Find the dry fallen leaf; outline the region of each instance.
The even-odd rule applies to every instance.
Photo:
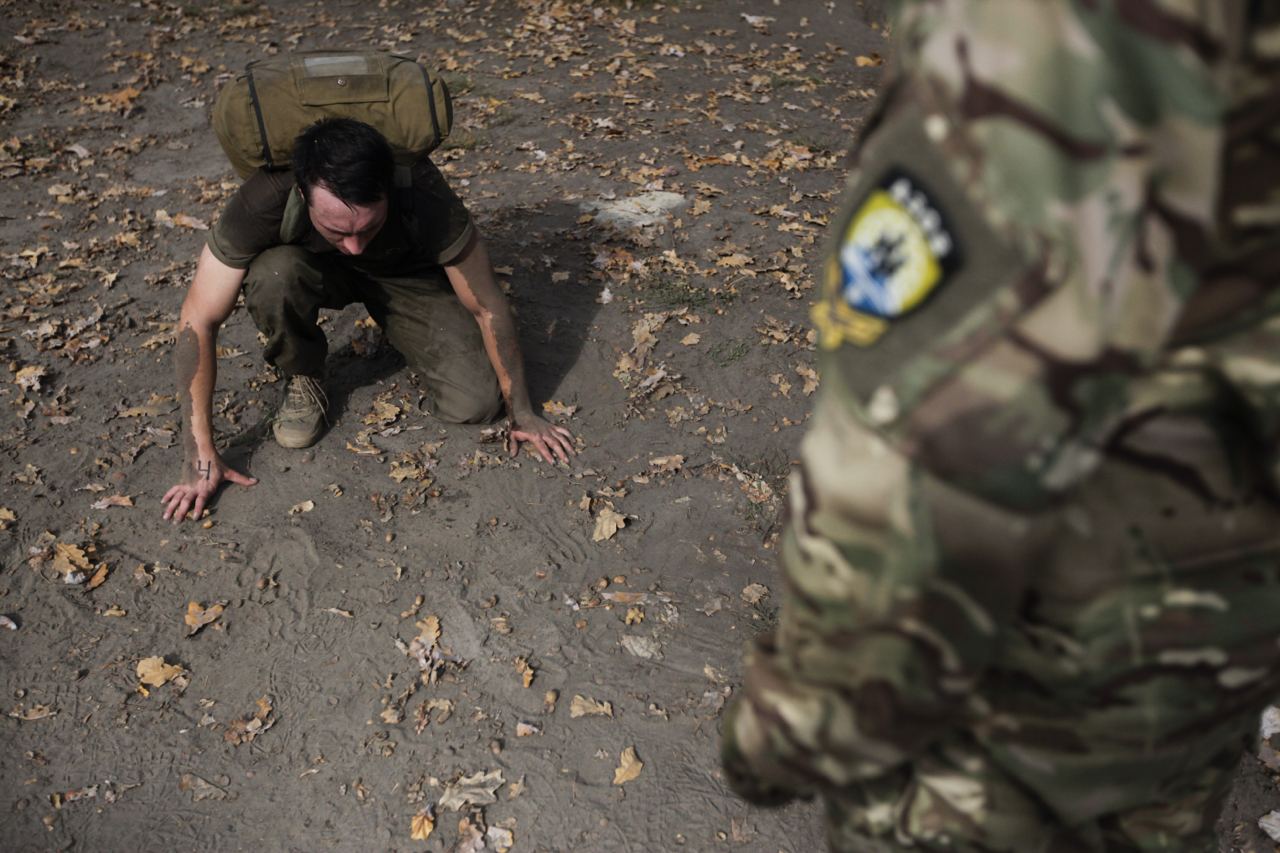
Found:
[[[415,598],[413,603],[410,608],[400,613],[400,618],[403,619],[415,616],[425,601],[424,595],[417,595]]]
[[[579,718],[585,716],[604,716],[613,717],[613,708],[611,702],[605,701],[599,701],[585,697],[580,694],[576,694],[571,698],[570,713],[571,718]]]
[[[229,723],[224,734],[224,741],[237,746],[251,741],[257,736],[273,726],[275,722],[272,702],[269,696],[262,696],[256,702],[256,709],[251,716],[237,719]]]
[[[292,516],[298,514],[312,511],[315,507],[314,501],[310,500],[306,500],[291,507],[288,511],[288,515]]]
[[[542,726],[536,723],[531,723],[522,721],[517,723],[516,730],[517,737],[526,737],[540,735],[542,732]]]
[[[97,569],[85,585],[85,590],[87,591],[95,589],[102,585],[108,577],[110,569],[107,563],[103,562],[98,565]]]
[[[819,378],[816,370],[806,365],[797,365],[796,372],[803,380],[802,392],[807,396],[811,395],[817,390],[819,382]]]
[[[884,59],[877,53],[872,53],[868,55],[859,55],[855,57],[856,66],[860,68],[871,67],[877,67],[883,65]]]
[[[402,409],[398,406],[384,400],[375,400],[371,411],[362,418],[363,423],[369,425],[385,425],[393,422],[402,414]]]
[[[6,507],[0,507],[0,531],[7,529],[10,523],[16,521],[17,517],[15,513],[10,509]]]
[[[433,615],[429,615],[415,623],[420,632],[418,638],[428,650],[435,647],[438,642],[441,635],[441,629],[439,617]]]
[[[514,835],[511,830],[503,827],[495,826],[491,826],[486,829],[485,837],[487,849],[491,849],[497,853],[507,853],[514,844]]]
[[[634,746],[624,749],[620,757],[620,762],[614,773],[613,785],[621,785],[638,777],[643,767],[643,763],[637,756]]]
[[[559,401],[551,400],[543,403],[543,410],[548,414],[567,418],[572,417],[578,409],[578,406],[567,405]]]
[[[20,705],[11,710],[8,715],[11,717],[24,721],[33,721],[54,716],[59,712],[47,705],[41,704],[35,704],[29,710]]]
[[[681,470],[685,461],[684,456],[678,455],[661,456],[650,459],[649,464],[654,473],[672,473]]]
[[[77,574],[85,572],[92,568],[91,564],[84,550],[78,546],[58,542],[55,546],[55,552],[52,566],[54,570],[68,579]]]
[[[685,346],[692,346],[698,344],[701,339],[701,335],[697,333],[690,333],[681,339],[680,343]]]
[[[112,507],[134,507],[133,497],[121,495],[113,495],[100,499],[92,504],[92,508],[100,510]]]
[[[609,506],[604,506],[597,515],[595,526],[592,537],[593,541],[598,542],[612,538],[618,530],[626,527],[626,516],[619,513]]]
[[[208,225],[200,219],[184,213],[179,213],[172,216],[172,221],[174,225],[193,230],[208,230]]]
[[[183,792],[190,792],[192,796],[192,803],[207,799],[216,800],[224,800],[228,798],[228,791],[197,775],[188,773],[181,776],[179,782],[179,790]]]
[[[127,616],[127,612],[117,604],[113,604],[101,614],[106,617],[114,617],[119,618]]]
[[[530,687],[536,673],[534,668],[525,657],[517,657],[515,660],[515,667],[517,672],[521,674],[522,678],[522,683],[525,688]]]
[[[438,807],[456,812],[472,805],[484,806],[497,802],[496,789],[504,783],[502,772],[499,768],[485,773],[478,772],[469,776],[464,776],[453,782],[447,784],[438,802]]]
[[[748,604],[753,605],[757,604],[769,595],[770,591],[765,585],[758,583],[753,583],[748,585],[742,590],[741,595],[743,601]]]
[[[429,806],[413,816],[411,820],[411,840],[424,841],[428,839],[434,830],[435,820],[434,808]]]
[[[450,853],[483,853],[486,849],[486,841],[482,829],[474,823],[470,817],[465,817],[458,821],[458,839]],[[477,815],[477,820],[481,819]]]
[[[185,670],[180,666],[166,663],[162,657],[152,656],[140,660],[137,665],[136,672],[141,684],[153,687],[161,686],[182,674]]]
[[[215,603],[206,608],[196,601],[190,601],[187,607],[187,611],[184,616],[184,621],[188,628],[187,637],[193,636],[205,626],[217,620],[225,609],[225,603]]]

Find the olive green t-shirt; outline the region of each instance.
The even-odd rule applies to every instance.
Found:
[[[206,240],[212,254],[229,267],[246,270],[258,254],[287,242],[318,254],[329,254],[352,268],[369,275],[403,277],[429,274],[456,261],[471,240],[474,229],[468,210],[435,166],[425,158],[413,166],[411,187],[393,189],[386,223],[359,257],[343,256],[315,230],[299,197],[292,202],[290,234],[282,235],[281,230],[295,185],[291,170],[260,170],[248,178],[226,205]]]

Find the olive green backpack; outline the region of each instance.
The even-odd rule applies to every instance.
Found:
[[[238,174],[245,179],[258,168],[289,168],[295,137],[311,123],[328,116],[360,120],[375,127],[388,139],[399,163],[406,164],[433,151],[448,136],[453,118],[451,96],[442,78],[408,57],[373,51],[311,51],[250,62],[243,73],[220,91],[213,112],[214,130],[223,149]]]

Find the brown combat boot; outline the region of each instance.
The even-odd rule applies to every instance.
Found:
[[[327,400],[321,381],[315,377],[296,375],[288,377],[285,397],[274,419],[273,430],[275,439],[282,447],[296,449],[310,447],[321,437],[327,424]]]

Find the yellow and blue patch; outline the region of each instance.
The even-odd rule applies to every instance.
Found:
[[[905,172],[893,170],[855,207],[840,236],[838,246],[827,263],[824,301],[814,311],[824,348],[834,349],[846,342],[868,347],[886,333],[892,322],[920,307],[959,265],[959,248],[941,211],[925,189]]]

